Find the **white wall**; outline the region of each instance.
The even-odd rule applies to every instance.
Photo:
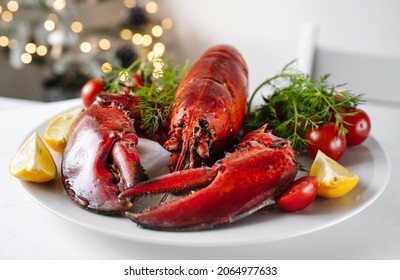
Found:
[[[324,48],[343,50],[349,52],[400,57],[400,1],[391,0],[248,0],[161,0],[160,5],[175,21],[174,31],[182,49],[182,56],[188,57],[192,60],[210,45],[221,43],[228,43],[233,45],[241,51],[247,61],[250,71],[250,83],[251,87],[258,85],[263,79],[280,70],[283,65],[295,58],[300,28],[302,24],[311,22],[317,24],[319,29],[318,45]]]
[[[159,0],[160,12],[163,16],[170,16],[174,22],[174,28],[171,32],[173,42],[169,45],[176,47],[182,62],[186,57],[192,61],[203,51],[211,45],[222,43],[231,44],[241,51],[248,64],[250,73],[250,87],[254,87],[267,77],[274,74],[282,68],[284,64],[296,58],[296,53],[299,37],[300,28],[302,24],[312,22],[319,26],[318,45],[327,48],[365,54],[375,54],[400,57],[400,1],[390,0],[245,0]],[[105,21],[109,18],[118,17],[121,13],[110,8],[101,14],[87,16]],[[29,77],[19,77],[19,84],[30,84]],[[4,65],[0,65],[1,72],[5,71]],[[115,9],[120,8],[121,4],[117,3]],[[22,78],[28,80],[21,83]],[[0,94],[2,90],[0,82]]]

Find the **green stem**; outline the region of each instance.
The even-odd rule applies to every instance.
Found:
[[[292,103],[294,111],[294,127],[293,134],[295,135],[297,134],[298,118],[298,114],[297,105],[294,99],[292,102]]]
[[[280,73],[266,80],[257,87],[253,92],[250,98],[248,103],[247,114],[249,114],[251,110],[251,105],[253,101],[254,98],[259,90],[266,85],[270,83],[274,80],[280,77],[290,77],[290,74]]]

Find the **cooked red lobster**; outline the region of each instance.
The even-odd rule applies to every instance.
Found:
[[[274,203],[274,198],[285,191],[292,183],[297,173],[297,165],[295,161],[294,152],[290,146],[290,142],[274,136],[265,126],[257,130],[248,133],[238,145],[235,151],[226,155],[223,159],[219,160],[211,167],[206,166],[174,172],[160,177],[151,179],[121,192],[120,196],[121,200],[166,192],[177,192],[199,190],[184,197],[161,205],[153,209],[138,213],[126,212],[126,216],[145,228],[176,231],[183,230],[195,230],[211,228],[221,224],[233,222],[249,215],[263,207]]]
[[[241,127],[245,116],[248,85],[248,72],[246,64],[239,52],[232,47],[224,45],[211,47],[200,56],[188,71],[181,81],[176,93],[176,99],[172,109],[170,120],[170,139],[163,144],[167,150],[172,152],[170,166],[171,171],[197,167],[202,160],[209,158],[210,154],[226,149],[235,139]]]
[[[144,174],[136,147],[138,140],[129,110],[137,104],[138,100],[131,94],[101,94],[97,100],[79,116],[72,130],[63,155],[61,167],[61,177],[67,194],[73,201],[83,208],[103,214],[119,214],[127,208],[126,202],[118,200],[118,195],[122,189],[133,186],[146,178]]]
[[[170,119],[169,139],[164,143],[164,147],[171,152],[170,167],[172,173],[145,181],[146,179],[136,147],[138,139],[134,125],[135,118],[140,124],[140,115],[133,110],[140,100],[132,94],[101,94],[95,103],[85,110],[76,121],[64,152],[61,167],[62,180],[67,194],[78,206],[102,214],[124,214],[143,227],[164,230],[193,230],[209,228],[238,220],[273,202],[275,197],[284,192],[292,184],[297,172],[297,165],[289,142],[271,134],[265,126],[246,135],[233,149],[232,145],[235,141],[245,116],[248,82],[247,67],[241,55],[231,46],[217,46],[209,49],[196,61],[182,80],[178,88]],[[171,192],[191,194],[143,212],[133,212],[131,207],[135,199],[141,196]],[[235,150],[213,164],[200,166],[215,154],[229,149]]]
[[[119,192],[126,187],[130,187],[144,178],[139,156],[136,149],[138,139],[133,122],[141,123],[140,114],[133,110],[139,101],[136,96],[129,94],[104,94],[100,95],[97,101],[84,111],[75,124],[63,156],[62,165],[62,178],[66,192],[81,207],[104,214],[115,214],[123,211],[129,206],[117,199]],[[243,120],[246,108],[247,84],[247,70],[244,60],[236,50],[227,46],[218,46],[209,49],[198,60],[180,83],[171,116],[171,138],[164,145],[168,150],[172,150],[179,155],[176,169],[191,168],[195,166],[195,153],[203,158],[207,158],[209,154],[209,149],[212,144],[215,150],[221,149],[232,143],[240,128]],[[172,156],[171,161],[175,163],[176,157]],[[121,184],[117,182],[121,177]]]

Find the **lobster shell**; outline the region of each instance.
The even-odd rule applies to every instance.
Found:
[[[246,111],[248,86],[248,72],[246,64],[240,53],[233,47],[226,45],[219,45],[210,48],[200,56],[188,71],[181,81],[176,93],[176,99],[172,109],[169,134],[171,137],[163,146],[172,153],[170,164],[170,170],[178,170],[196,167],[199,158],[207,158],[212,154],[223,150],[228,146],[232,144],[240,130]]]

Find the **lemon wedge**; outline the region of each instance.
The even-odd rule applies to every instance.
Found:
[[[11,160],[9,167],[10,174],[22,180],[41,183],[50,181],[56,177],[57,173],[57,168],[53,158],[49,150],[38,134],[35,131],[21,146]]]
[[[55,151],[61,153],[64,151],[69,135],[72,129],[74,123],[77,118],[83,110],[82,108],[77,108],[64,113],[60,114],[56,116],[51,119],[43,134],[43,137],[47,144]]]
[[[359,176],[332,159],[327,156],[319,150],[311,166],[309,173],[310,176],[316,176],[318,183],[318,188],[317,195],[321,197],[328,198],[335,198],[340,197],[346,194],[352,190],[357,184],[359,180]]]

